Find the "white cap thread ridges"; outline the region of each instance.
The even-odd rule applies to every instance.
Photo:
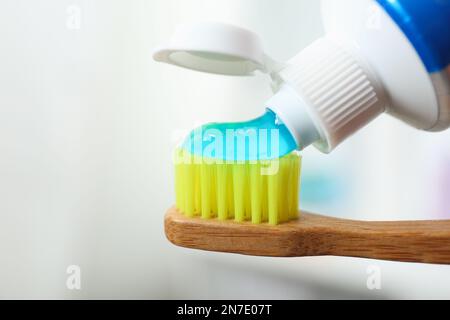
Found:
[[[316,142],[315,146],[324,152],[329,152],[350,135],[358,130],[384,111],[385,107],[384,94],[371,71],[351,53],[328,38],[323,38],[316,41],[289,61],[287,67],[278,73],[281,81],[290,85],[306,103],[304,107],[306,108],[321,135],[321,140]]]

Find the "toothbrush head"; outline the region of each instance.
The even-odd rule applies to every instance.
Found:
[[[234,220],[238,222],[250,221],[255,224],[266,223],[273,225],[298,218],[299,185],[301,158],[297,151],[282,157],[269,160],[225,161],[221,159],[200,157],[193,155],[182,148],[176,151],[175,165],[176,205],[179,211],[189,218],[198,216],[205,219]]]

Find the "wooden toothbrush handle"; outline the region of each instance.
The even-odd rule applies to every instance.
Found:
[[[315,230],[306,237],[300,236],[297,245],[297,255],[308,253],[308,246],[314,245],[314,254],[324,255],[348,256],[399,261],[450,264],[450,220],[396,221],[383,222],[346,220],[326,217],[305,213],[302,220],[311,226]],[[309,244],[300,244],[308,239]],[[298,230],[304,230],[303,226]]]
[[[450,220],[432,221],[405,221],[375,222],[340,219],[301,212],[298,220],[274,226],[270,226],[266,224],[254,225],[250,223],[239,223],[231,221],[205,220],[198,218],[188,218],[179,213],[174,207],[167,212],[165,219],[165,230],[167,238],[176,245],[195,249],[245,254],[249,255],[285,257],[331,255],[380,259],[400,261],[450,264]]]

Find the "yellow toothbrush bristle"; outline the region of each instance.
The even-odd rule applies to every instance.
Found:
[[[260,161],[228,162],[218,159],[204,158],[193,155],[182,149],[177,149],[175,153],[175,171],[176,205],[179,211],[189,217],[199,216],[205,219],[217,218],[221,220],[233,219],[238,222],[249,221],[255,224],[267,223],[274,225],[298,218],[299,186],[300,181],[301,157],[296,151],[278,159]]]

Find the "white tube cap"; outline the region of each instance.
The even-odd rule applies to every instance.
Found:
[[[251,75],[257,70],[266,73],[270,73],[273,69],[276,63],[264,53],[262,42],[258,35],[248,30],[236,26],[215,22],[202,22],[193,24],[181,25],[178,27],[168,43],[156,49],[153,54],[153,58],[157,61],[175,65],[198,71],[227,75],[238,75],[242,76]]]
[[[340,143],[359,129],[367,124],[385,110],[386,102],[384,91],[375,76],[366,63],[359,58],[352,50],[328,38],[323,38],[316,41],[288,62],[288,66],[278,73],[280,83],[289,85],[299,97],[298,110],[293,110],[293,103],[288,103],[277,106],[274,110],[281,118],[298,138],[300,143],[305,131],[316,131],[310,134],[320,133],[320,138],[313,144],[320,150],[327,153],[331,151]],[[295,120],[306,115],[312,120],[307,120],[305,129],[305,121]],[[287,124],[296,121],[299,125]],[[311,129],[311,124],[315,125],[315,130]],[[308,135],[307,140],[311,140]]]

